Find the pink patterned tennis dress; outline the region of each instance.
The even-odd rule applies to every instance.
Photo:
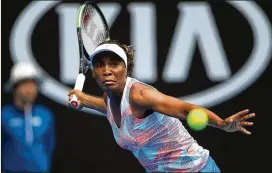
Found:
[[[201,147],[190,135],[184,127],[179,119],[171,117],[155,112],[142,119],[138,119],[133,116],[132,113],[129,102],[130,89],[133,84],[140,81],[133,78],[128,77],[126,83],[121,101],[121,119],[120,128],[118,128],[112,115],[111,106],[110,108],[111,101],[108,96],[107,101],[108,105],[107,110],[107,117],[113,130],[114,137],[119,146],[123,148],[131,151],[148,173],[149,172],[199,172],[205,165],[209,156],[209,151]]]

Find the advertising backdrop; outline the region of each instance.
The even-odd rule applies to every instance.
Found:
[[[111,37],[127,44],[132,44],[136,50],[135,56],[133,77],[152,85],[164,93],[207,108],[218,114],[221,118],[225,118],[238,111],[248,108],[251,112],[255,112],[257,116],[253,120],[255,126],[248,129],[253,132],[251,136],[247,136],[241,133],[229,133],[210,127],[200,132],[189,131],[199,144],[210,151],[211,155],[223,172],[257,172],[269,170],[270,158],[272,143],[268,141],[271,136],[271,109],[272,67],[271,63],[272,37],[271,21],[272,17],[272,1],[240,1],[218,2],[190,1],[178,1],[98,1],[100,6],[111,28]],[[44,76],[45,81],[42,87],[38,102],[49,106],[55,114],[57,130],[57,147],[54,157],[52,173],[81,172],[145,172],[142,167],[130,152],[120,148],[114,140],[110,125],[105,117],[92,110],[75,111],[67,106],[67,93],[73,88],[78,71],[79,57],[75,23],[79,2],[67,1],[21,1],[6,1],[2,3],[2,77],[1,85],[8,81],[10,70],[13,64],[20,61],[31,61]],[[83,91],[100,97],[102,93],[89,72]],[[2,88],[2,104],[13,102],[10,94],[4,93]],[[183,122],[187,129],[187,123]]]

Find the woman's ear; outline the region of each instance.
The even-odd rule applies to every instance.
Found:
[[[126,68],[125,72],[126,74],[124,75],[128,77],[128,70],[127,72],[128,69]]]

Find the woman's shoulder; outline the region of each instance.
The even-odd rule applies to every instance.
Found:
[[[155,88],[151,86],[144,83],[138,82],[134,82],[136,83],[133,83],[130,89],[130,95],[129,93],[130,101],[134,101],[139,99],[139,97],[141,97],[145,95],[147,91],[148,92],[150,90],[155,90],[153,89],[157,90]]]
[[[140,92],[144,89],[149,87],[150,86],[143,84],[145,83],[143,83],[137,82],[133,83],[130,89],[130,94],[136,94],[134,93],[139,94],[139,92]]]
[[[131,83],[130,92],[130,93],[133,92],[139,92],[143,90],[144,89],[155,89],[156,91],[156,88],[151,85],[146,83],[134,78],[130,78]]]

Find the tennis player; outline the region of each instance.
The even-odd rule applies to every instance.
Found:
[[[229,132],[240,131],[248,135],[252,134],[244,126],[253,126],[253,123],[246,121],[250,118],[254,117],[255,113],[249,113],[249,110],[244,110],[233,115],[225,119],[221,119],[218,115],[202,107],[197,106],[164,94],[149,85],[130,77],[133,69],[133,64],[134,50],[127,46],[116,41],[106,41],[99,45],[94,51],[90,57],[91,62],[90,66],[93,72],[94,77],[99,86],[103,89],[104,93],[103,97],[96,97],[88,95],[78,90],[71,90],[68,95],[75,94],[78,98],[80,106],[94,109],[106,114],[112,128],[114,137],[119,146],[132,152],[147,172],[220,172],[220,170],[210,155],[209,151],[200,146],[187,131],[180,120],[185,120],[188,112],[195,108],[202,109],[208,114],[209,121],[209,125],[223,130]]]

